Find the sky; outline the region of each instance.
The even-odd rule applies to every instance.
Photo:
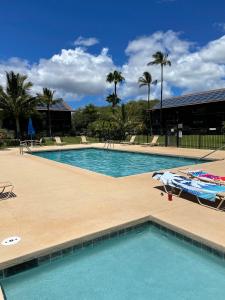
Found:
[[[138,87],[138,79],[145,70],[152,74],[153,79],[160,79],[160,68],[156,66],[147,66],[148,62],[152,60],[152,55],[157,51],[167,52],[173,66],[165,68],[165,82],[164,97],[225,87],[225,0],[144,0],[140,1],[128,0],[63,0],[25,0],[0,0],[0,84],[5,86],[5,72],[11,70],[27,75],[33,83],[33,93],[40,92],[43,86],[56,90],[56,97],[62,97],[74,108],[82,107],[90,103],[97,105],[106,105],[105,97],[112,92],[112,85],[106,83],[106,75],[116,69],[122,72],[126,80],[119,88],[118,95],[124,102],[137,99],[146,99],[146,89]],[[151,98],[159,97],[160,91],[160,85],[152,87]]]

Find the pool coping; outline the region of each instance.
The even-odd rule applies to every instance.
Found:
[[[93,233],[74,239],[58,245],[37,251],[21,257],[16,258],[16,259],[3,264],[0,267],[0,280],[4,279],[33,268],[38,267],[44,264],[53,262],[68,255],[90,246],[93,247],[97,243],[120,236],[144,226],[152,224],[165,234],[176,237],[177,239],[189,244],[191,244],[213,256],[219,257],[222,261],[225,261],[225,248],[219,245],[181,228],[161,220],[158,218],[152,216],[148,216],[118,225]],[[2,290],[3,298],[4,299],[4,290]],[[1,300],[1,292],[0,294],[0,300]]]
[[[110,151],[125,152],[138,154],[145,155],[166,156],[169,157],[176,157],[189,159],[200,160],[201,158],[194,156],[182,155],[176,154],[178,155],[169,154],[155,153],[155,152],[138,150],[132,149],[133,150],[121,149],[116,149],[114,148],[106,149],[99,146],[90,146],[92,145],[83,147],[80,148],[76,147],[72,148],[68,148],[46,149],[35,149],[30,152],[28,151],[23,152],[25,153],[29,153],[29,154],[41,152],[52,152],[77,150],[92,149],[96,149],[106,151]],[[223,160],[225,159],[213,158],[204,158],[203,162],[204,161],[207,162],[211,162],[216,161]],[[121,144],[116,144],[119,145]]]
[[[222,160],[224,159],[214,159],[216,158],[211,159],[207,158],[202,161],[199,161],[199,158],[195,156],[176,155],[168,154],[164,154],[151,152],[147,152],[143,151],[143,152],[136,150],[137,151],[133,150],[132,151],[124,149],[106,149],[95,146],[90,145],[86,147],[76,148],[69,148],[61,149],[63,148],[57,149],[46,149],[44,150],[36,149],[30,152],[29,151],[23,152],[27,154],[28,154],[30,158],[39,159],[43,159],[51,162],[57,164],[61,164],[65,166],[69,166],[71,168],[76,168],[82,171],[87,172],[91,174],[98,174],[96,175],[107,177],[112,179],[117,180],[132,176],[136,176],[144,174],[152,173],[153,171],[144,172],[140,173],[127,175],[123,176],[119,176],[117,177],[102,173],[98,172],[88,169],[80,167],[81,166],[72,165],[62,162],[50,159],[45,157],[33,155],[33,153],[48,152],[53,152],[74,151],[72,150],[78,151],[88,149],[95,149],[105,151],[112,151],[130,153],[143,155],[147,155],[151,156],[151,155],[167,157],[176,158],[180,158],[196,160],[196,165],[198,164]]]

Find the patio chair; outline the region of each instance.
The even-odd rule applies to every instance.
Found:
[[[40,138],[40,140],[34,140],[33,143],[34,146],[41,146],[43,142],[43,138]]]
[[[87,140],[86,136],[82,135],[81,138],[81,142],[79,143],[84,144],[89,144],[89,142]]]
[[[151,176],[155,179],[159,180],[163,185],[165,192],[168,193],[168,187],[170,187],[173,192],[176,188],[178,190],[178,194],[174,194],[179,197],[181,196],[182,192],[186,192],[196,197],[198,203],[204,206],[212,208],[219,210],[221,207],[225,199],[225,186],[218,185],[213,183],[207,183],[192,179],[172,173],[167,171],[168,172],[156,172]],[[218,200],[219,202],[217,206],[213,207],[209,205],[204,204],[201,199],[207,200],[214,204]]]
[[[159,144],[158,141],[159,137],[157,134],[156,137],[155,135],[150,143],[143,143],[142,146],[155,146]]]
[[[58,136],[54,137],[54,138],[56,145],[61,146],[65,145],[66,143],[61,141],[61,138]]]
[[[127,145],[125,144],[130,145],[135,144],[136,135],[132,135],[134,136],[131,136],[130,141],[123,141],[119,143],[122,144]]]
[[[11,195],[12,197],[12,192],[14,187],[11,182],[0,182],[0,200],[4,199],[8,199]]]

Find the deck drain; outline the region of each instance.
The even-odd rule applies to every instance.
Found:
[[[21,239],[20,237],[16,236],[11,236],[13,237],[9,237],[5,239],[1,242],[1,245],[8,246],[14,245],[18,243]]]

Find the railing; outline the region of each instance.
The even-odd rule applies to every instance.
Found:
[[[106,149],[114,148],[114,141],[112,140],[107,140],[104,144],[103,148]]]
[[[3,287],[0,283],[0,300],[3,300],[1,299],[6,300],[7,300],[7,298]]]
[[[225,145],[222,146],[215,150],[211,151],[207,154],[199,158],[199,161],[204,159],[214,153],[218,151],[223,149],[224,147],[225,149]]]
[[[32,152],[30,148],[29,147],[28,141],[20,141],[20,143],[19,150],[21,155],[25,154],[24,153],[24,148],[27,149],[28,152]]]

